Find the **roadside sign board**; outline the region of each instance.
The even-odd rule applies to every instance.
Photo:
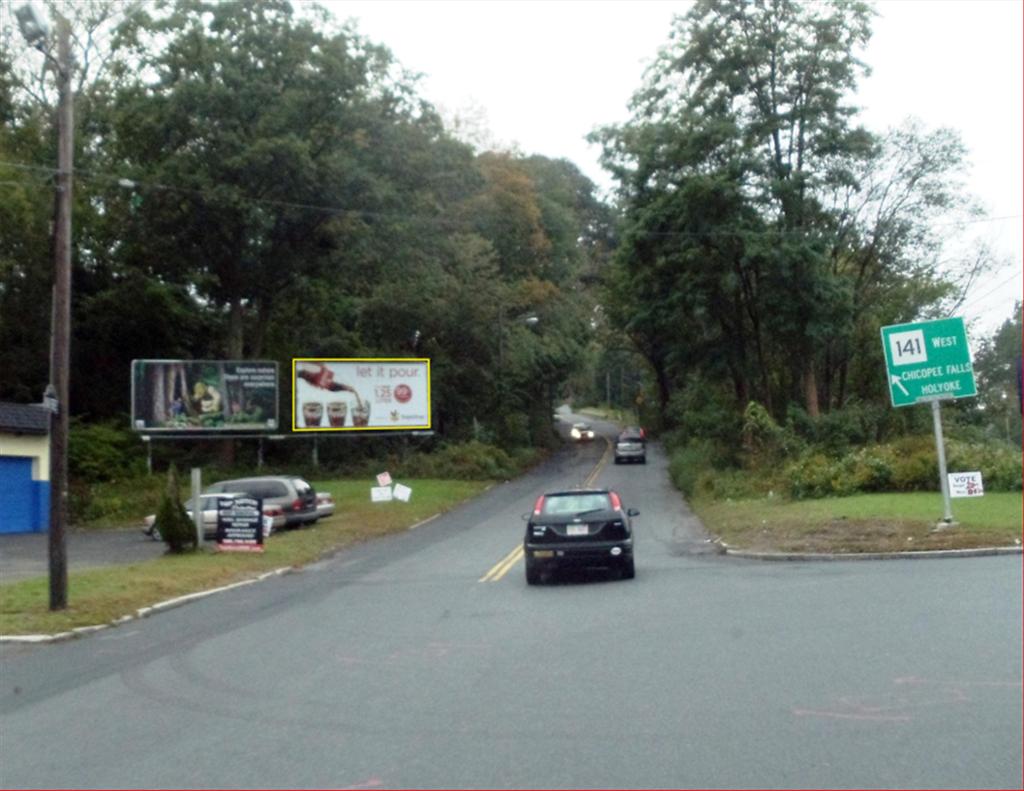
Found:
[[[293,391],[292,430],[296,432],[359,432],[431,430],[430,358],[294,358],[292,362],[293,374]]]
[[[234,432],[273,432],[278,430],[278,364],[272,361],[220,360],[142,360],[132,360],[131,393],[132,428],[147,434],[226,434]]]
[[[264,534],[262,504],[262,498],[240,497],[238,498],[223,498],[218,500],[217,532],[216,536],[218,551],[264,552],[263,540]]]
[[[982,473],[979,471],[971,472],[948,473],[950,493],[950,497],[979,497],[984,495],[984,489]]]
[[[968,342],[962,317],[881,327],[881,337],[887,368],[887,381],[893,406],[897,407],[932,401],[976,396],[977,391]]]

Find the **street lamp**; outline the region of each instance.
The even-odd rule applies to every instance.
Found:
[[[49,558],[50,610],[59,610],[67,607],[67,565],[65,528],[67,513],[67,449],[69,405],[71,270],[71,203],[73,160],[73,114],[71,84],[70,24],[63,16],[57,16],[57,58],[53,57],[46,49],[50,26],[31,4],[25,4],[15,12],[21,31],[29,45],[40,50],[55,70],[58,89],[57,125],[58,139],[56,190],[57,194],[54,233],[54,276],[50,366],[46,402],[50,411],[50,481]]]

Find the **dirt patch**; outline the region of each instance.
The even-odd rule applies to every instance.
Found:
[[[912,520],[835,518],[826,521],[810,523],[785,525],[773,524],[733,532],[731,539],[724,539],[732,547],[761,552],[843,553],[926,551],[1014,545],[1013,539],[1003,530],[963,531],[954,526],[937,530],[933,524]]]

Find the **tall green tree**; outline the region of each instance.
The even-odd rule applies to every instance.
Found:
[[[739,411],[752,399],[763,403],[781,420],[797,404],[813,417],[824,410],[843,407],[852,398],[877,398],[882,392],[864,372],[877,362],[877,326],[927,313],[958,290],[947,273],[937,269],[935,220],[968,217],[972,207],[956,184],[964,164],[963,148],[954,132],[909,126],[878,136],[857,125],[851,98],[859,75],[867,71],[857,55],[870,36],[871,7],[851,0],[804,4],[790,0],[700,0],[674,24],[673,35],[634,98],[631,122],[595,131],[591,139],[604,145],[604,164],[619,180],[624,223],[608,296],[609,314],[652,364],[663,408],[693,381],[727,386]]]
[[[227,319],[225,355],[261,355],[268,330],[290,286],[338,265],[338,249],[350,229],[356,237],[375,212],[387,211],[394,186],[382,171],[381,146],[394,153],[395,127],[418,124],[419,106],[408,85],[391,78],[391,54],[348,31],[326,34],[328,21],[299,18],[289,3],[272,0],[249,4],[180,0],[168,13],[143,25],[142,43],[163,37],[168,41],[146,60],[144,73],[154,75],[118,97],[111,162],[139,182],[140,208],[130,218],[122,253],[133,264],[167,280],[189,283]],[[347,273],[354,285],[377,274],[365,269]]]

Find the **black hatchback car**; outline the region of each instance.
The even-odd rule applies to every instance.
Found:
[[[524,544],[526,579],[531,586],[540,582],[544,573],[567,568],[603,568],[617,570],[624,579],[635,577],[631,518],[640,514],[636,509],[625,509],[618,494],[608,488],[551,492],[539,497],[532,512],[524,516],[527,522]]]

